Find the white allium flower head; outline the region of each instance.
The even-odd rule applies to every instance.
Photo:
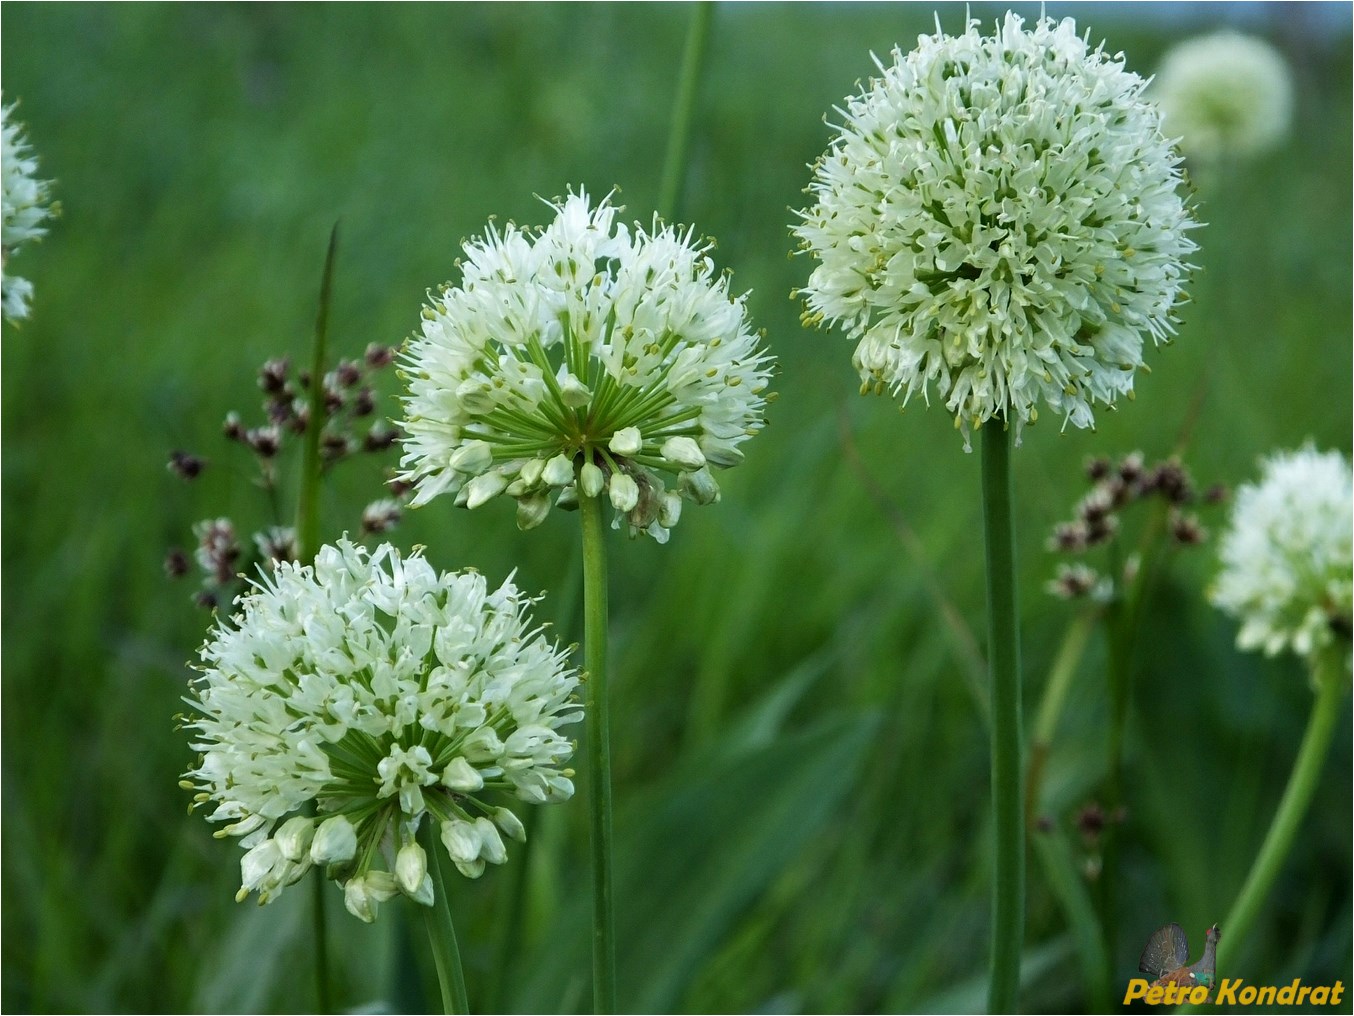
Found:
[[[1292,115],[1293,88],[1289,66],[1277,50],[1265,40],[1228,30],[1187,40],[1170,50],[1163,59],[1149,93],[1162,109],[1164,132],[1179,139],[1180,146],[1188,155],[1211,159],[1227,155],[1250,156],[1273,147],[1287,134]]]
[[[1124,67],[1122,56],[1090,48],[1071,20],[1040,19],[1030,31],[1010,12],[989,37],[970,19],[963,34],[923,36],[910,54],[898,52],[861,94],[847,99],[837,137],[816,164],[809,192],[816,201],[793,231],[818,262],[804,291],[807,323],[839,322],[857,344],[855,363],[866,391],[929,395],[933,384],[964,434],[995,416],[1020,429],[1037,418],[1039,402],[1078,428],[1094,425],[1093,405],[1132,395],[1135,372],[1143,363],[1144,336],[1157,343],[1171,336],[1195,223],[1179,192],[1179,159],[1161,132],[1157,109],[1143,97],[1144,80]]]
[[[1241,649],[1261,649],[1269,656],[1288,648],[1312,663],[1330,647],[1343,647],[1344,662],[1349,666],[1352,595],[1354,500],[1350,463],[1339,451],[1319,452],[1309,443],[1298,451],[1277,453],[1262,461],[1260,481],[1237,489],[1230,520],[1218,546],[1222,568],[1209,592],[1212,603],[1243,622],[1236,641]]]
[[[238,836],[243,847],[241,899],[252,891],[267,903],[317,863],[345,887],[345,901],[355,916],[371,921],[378,903],[399,891],[426,905],[433,900],[423,852],[410,846],[422,821],[435,822],[457,868],[472,878],[506,856],[494,823],[519,836],[521,825],[502,804],[510,796],[535,804],[566,800],[573,794],[572,770],[563,768],[575,747],[558,729],[581,718],[575,671],[525,613],[532,602],[509,581],[492,591],[478,572],[438,574],[419,553],[405,558],[387,544],[371,552],[344,540],[321,549],[312,568],[283,561],[240,599],[236,617],[219,623],[200,652],[202,662],[188,701],[196,713],[186,723],[201,759],[183,782],[198,804],[213,806],[208,820],[226,823],[216,836]]]
[[[484,235],[463,244],[462,282],[435,295],[403,360],[408,384],[402,479],[415,484],[415,507],[446,491],[472,509],[503,494],[518,500],[518,524],[527,529],[543,521],[552,504],[573,505],[580,481],[587,497],[605,493],[632,533],[643,531],[663,543],[679,514],[681,498],[708,504],[720,495],[710,467],[729,467],[743,460],[742,443],[762,429],[771,361],[749,326],[744,296],[730,297],[727,276],[716,275],[707,243],[656,221],[651,230],[615,223],[617,208],[606,198],[594,207],[582,191],[555,204],[556,220],[537,232],[489,224]]]
[[[33,284],[8,273],[8,261],[24,243],[41,237],[47,231],[43,224],[53,210],[49,207],[50,183],[36,179],[37,162],[25,137],[23,125],[13,119],[14,104],[6,105],[0,103],[0,175],[3,179],[3,207],[0,222],[0,304],[7,319],[16,322],[28,316]]]

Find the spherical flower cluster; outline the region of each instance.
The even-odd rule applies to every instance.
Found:
[[[1209,593],[1212,603],[1243,621],[1236,641],[1242,649],[1262,648],[1269,656],[1287,648],[1313,662],[1328,649],[1340,649],[1349,667],[1352,596],[1354,501],[1350,463],[1338,452],[1319,453],[1309,444],[1296,452],[1278,453],[1263,461],[1261,481],[1238,488],[1229,525],[1219,544],[1222,569]]]
[[[12,119],[14,106],[0,103],[0,175],[3,179],[3,207],[0,222],[0,304],[7,319],[16,322],[28,316],[32,285],[29,281],[8,274],[8,260],[25,242],[39,238],[47,232],[42,224],[51,213],[49,206],[50,184],[36,179],[37,161],[32,155],[21,124]]]
[[[1293,90],[1290,72],[1284,58],[1268,42],[1230,30],[1185,41],[1166,53],[1150,92],[1162,110],[1164,132],[1179,137],[1180,147],[1189,155],[1211,160],[1225,155],[1250,156],[1273,147],[1287,132],[1292,114]]]
[[[518,500],[517,521],[524,530],[542,523],[553,504],[571,508],[580,496],[606,496],[633,533],[642,530],[663,543],[679,517],[683,498],[704,505],[720,498],[711,467],[729,467],[743,460],[742,442],[762,429],[771,361],[750,330],[743,297],[729,297],[727,277],[716,277],[705,245],[669,226],[630,230],[613,222],[617,211],[606,199],[593,209],[581,191],[557,205],[555,222],[533,234],[511,225],[464,244],[463,280],[436,295],[405,357],[408,379],[402,480],[416,484],[415,507],[446,491],[472,509],[503,493]],[[676,478],[675,489],[664,484],[663,472]]]
[[[1028,32],[1013,13],[988,37],[971,20],[962,36],[924,36],[911,54],[894,51],[894,62],[858,96],[848,98],[837,138],[816,164],[809,192],[816,200],[793,231],[818,262],[804,291],[807,323],[839,322],[858,343],[854,360],[866,390],[929,394],[933,384],[964,434],[995,416],[1019,429],[1037,418],[1039,401],[1077,427],[1093,426],[1092,404],[1132,394],[1134,373],[1142,364],[1144,335],[1159,343],[1173,332],[1172,307],[1180,297],[1194,222],[1179,192],[1179,159],[1159,130],[1159,113],[1143,96],[1144,81],[1100,49],[1091,50],[1071,20],[1042,19]]]
[[[426,853],[414,836],[425,818],[438,824],[441,841],[458,870],[470,878],[506,858],[503,835],[522,840],[524,827],[512,811],[492,799],[507,794],[532,803],[563,801],[573,794],[572,771],[560,768],[575,748],[558,730],[582,716],[572,694],[578,682],[561,651],[529,624],[527,599],[509,581],[493,592],[477,572],[439,574],[418,554],[404,559],[387,544],[371,553],[344,540],[322,549],[312,567],[282,562],[245,596],[232,623],[220,622],[203,648],[190,702],[197,714],[186,723],[201,759],[183,782],[198,804],[215,806],[208,819],[227,823],[216,835],[241,837],[241,899],[253,891],[266,903],[316,864],[344,886],[346,906],[357,917],[371,922],[380,902],[400,892],[427,906],[434,898]]]

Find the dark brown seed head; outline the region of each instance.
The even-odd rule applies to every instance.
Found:
[[[268,360],[259,370],[259,386],[265,392],[271,394],[281,394],[287,385],[287,376],[289,369],[289,360],[285,356]]]
[[[198,457],[179,450],[175,450],[171,452],[167,467],[171,471],[185,480],[193,480],[202,472],[206,464],[204,460]]]
[[[372,369],[380,369],[393,362],[395,351],[393,347],[372,343],[366,349],[364,359],[367,366]]]
[[[353,361],[341,360],[334,369],[334,377],[339,386],[345,388],[351,388],[360,382],[362,378],[362,367]]]
[[[167,576],[172,579],[182,578],[189,571],[190,565],[189,559],[185,551],[178,547],[173,547],[168,551],[164,563],[164,569]]]

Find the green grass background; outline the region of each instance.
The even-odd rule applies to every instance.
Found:
[[[267,908],[234,904],[239,848],[215,839],[175,783],[193,759],[173,720],[207,619],[160,571],[164,550],[208,514],[260,527],[268,517],[244,456],[218,437],[226,411],[257,412],[254,370],[268,356],[306,351],[328,228],[343,219],[330,343],[346,354],[411,333],[427,289],[454,277],[458,244],[492,216],[539,224],[568,185],[619,193],[631,219],[652,216],[688,9],[675,5],[7,5],[3,9],[3,81],[65,210],[49,237],[10,264],[37,287],[32,319],[3,335],[3,1007],[8,1011],[291,1011],[311,1008],[307,892],[294,890]],[[931,28],[930,6],[772,4],[718,7],[703,75],[681,217],[712,237],[781,364],[771,422],[712,509],[689,508],[668,547],[617,539],[611,547],[621,1006],[665,1012],[967,1011],[982,1004],[987,950],[989,848],[986,735],[973,682],[935,606],[938,588],[982,640],[983,596],[977,466],[942,411],[858,397],[845,339],[802,329],[788,292],[808,275],[786,231],[828,132],[822,118],[885,54]],[[1091,453],[1167,455],[1198,403],[1187,459],[1199,481],[1235,484],[1255,475],[1256,456],[1309,439],[1348,452],[1351,420],[1350,75],[1348,9],[1211,6],[1184,12],[1054,4],[1147,74],[1169,43],[1233,13],[1287,51],[1299,96],[1289,142],[1258,162],[1198,181],[1200,265],[1177,343],[1152,353],[1136,397],[1089,434],[1038,425],[1015,456],[1028,713],[1032,713],[1070,611],[1041,591],[1054,563],[1042,540],[1083,491],[1080,464]],[[1196,942],[1230,907],[1281,791],[1312,699],[1299,664],[1236,653],[1233,625],[1203,603],[1213,545],[1174,559],[1147,612],[1133,694],[1117,991],[1153,928],[1177,920]],[[532,847],[453,898],[474,1006],[576,1012],[588,1004],[586,821],[581,801],[536,816]],[[1351,759],[1346,719],[1299,840],[1233,975],[1258,983],[1351,981]],[[395,536],[444,567],[471,566],[549,593],[537,612],[570,641],[580,637],[576,519],[563,514],[521,535],[505,502],[468,514],[439,501],[414,514]],[[341,1006],[420,1011],[437,999],[418,923],[401,903],[362,927],[329,892]],[[1075,854],[1083,850],[1070,824],[1103,775],[1104,645],[1097,637],[1080,671],[1054,745],[1044,809]],[[1088,1005],[1072,933],[1037,865],[1031,865],[1024,1006],[1035,1011]],[[378,494],[379,468],[367,461],[343,467],[325,493],[325,531],[354,530],[361,505]],[[845,435],[923,550],[913,554],[851,461]],[[499,943],[509,886],[521,877],[528,896],[520,942]],[[186,487],[162,465],[176,446],[208,455],[208,474]],[[941,21],[959,29],[964,8],[947,5]],[[1002,8],[973,5],[986,23]]]

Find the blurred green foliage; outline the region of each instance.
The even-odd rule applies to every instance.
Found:
[[[234,905],[239,848],[214,839],[175,781],[193,759],[173,720],[207,618],[160,571],[163,552],[203,516],[227,514],[257,528],[267,516],[244,453],[218,436],[227,410],[256,411],[255,368],[271,355],[305,353],[328,228],[343,219],[330,345],[348,356],[411,333],[426,289],[454,277],[458,243],[493,215],[536,224],[569,184],[619,194],[631,218],[651,217],[688,10],[676,5],[5,4],[2,82],[65,209],[49,237],[14,265],[37,287],[32,319],[3,340],[3,1007],[9,1011],[293,1010],[310,1008],[307,892],[294,890],[266,909]],[[622,1006],[675,1011],[964,1011],[982,1003],[988,917],[987,754],[979,692],[937,608],[937,589],[981,638],[983,599],[977,468],[943,411],[859,398],[844,339],[803,330],[788,292],[808,275],[786,232],[833,109],[890,49],[932,29],[929,6],[768,4],[718,7],[701,88],[682,218],[712,236],[782,365],[770,427],[727,478],[720,506],[688,510],[668,547],[618,540],[612,554]],[[1135,403],[1103,416],[1098,434],[1034,427],[1015,458],[1029,712],[1072,612],[1041,590],[1054,565],[1043,538],[1082,492],[1081,462],[1092,453],[1166,455],[1188,431],[1187,461],[1201,483],[1252,478],[1257,455],[1307,439],[1348,452],[1350,429],[1350,66],[1348,21],[1265,6],[1241,10],[1289,54],[1298,80],[1297,123],[1283,150],[1198,183],[1200,267],[1177,343],[1152,354]],[[1212,549],[1173,560],[1141,632],[1130,734],[1119,991],[1152,929],[1178,920],[1195,939],[1230,906],[1277,802],[1311,701],[1299,664],[1236,653],[1233,626],[1203,604]],[[587,1005],[585,811],[572,804],[538,815],[530,848],[453,899],[473,1002],[535,1012]],[[1236,975],[1255,983],[1351,981],[1351,764],[1347,720],[1299,842]],[[445,567],[471,566],[550,593],[537,612],[568,640],[579,638],[577,528],[567,515],[520,535],[504,502],[468,514],[439,501],[411,516],[395,537]],[[353,921],[330,894],[341,1004],[419,1010],[436,997],[417,924],[392,903],[374,928]],[[1080,853],[1071,822],[1103,776],[1104,645],[1092,643],[1052,747],[1043,810]],[[1087,1005],[1069,925],[1036,864],[1031,871],[1025,1006],[1043,1011]],[[1148,74],[1166,46],[1235,6],[1147,16],[1116,6],[1056,5]],[[325,531],[355,530],[361,505],[379,495],[380,471],[370,462],[343,466],[325,494]],[[496,946],[511,883],[521,875],[527,896],[522,942],[503,955]],[[188,487],[162,467],[175,446],[208,455],[209,471]],[[941,21],[958,28],[964,8],[948,5]],[[872,497],[848,449],[880,488]]]

